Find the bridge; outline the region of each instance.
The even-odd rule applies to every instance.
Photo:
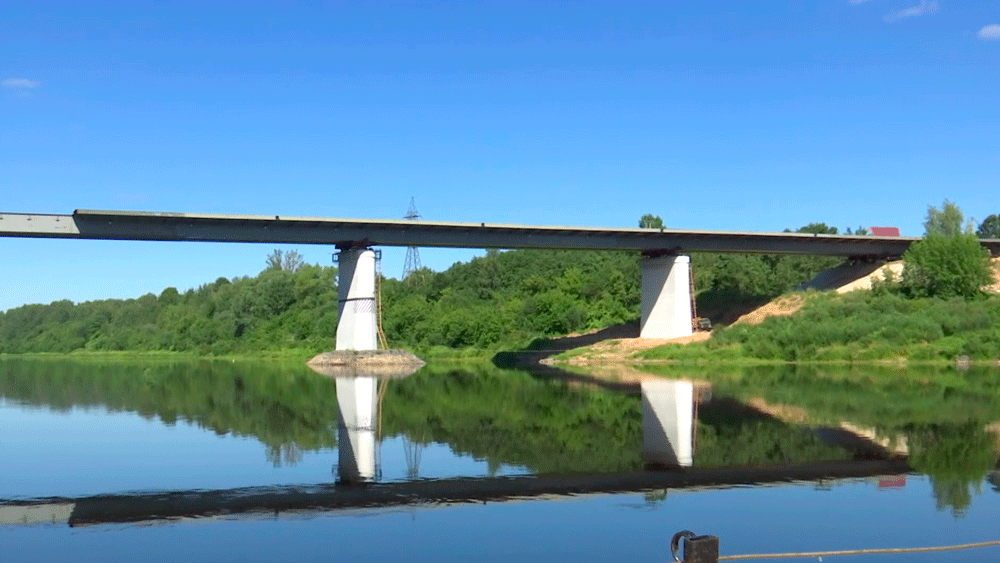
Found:
[[[642,252],[641,338],[672,338],[690,334],[690,268],[688,252],[713,252],[819,255],[871,260],[900,257],[919,238],[785,233],[711,231],[699,230],[540,226],[482,223],[306,217],[83,210],[67,214],[0,213],[0,237],[118,240],[320,244],[339,248],[339,314],[336,344],[337,350],[368,350],[377,348],[375,301],[375,246],[409,246],[512,249],[533,248],[589,250],[625,250]],[[982,240],[982,244],[994,255],[1000,255],[1000,240]]]

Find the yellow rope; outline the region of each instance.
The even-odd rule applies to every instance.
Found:
[[[378,383],[377,396],[377,404],[378,420],[376,430],[376,439],[378,443],[381,443],[382,433],[382,403],[388,380],[384,378],[381,378]]]
[[[820,557],[827,556],[869,554],[884,554],[925,552],[946,551],[993,546],[1000,546],[1000,540],[943,546],[911,548],[885,548],[829,551],[782,553],[770,554],[752,554],[720,556],[717,561],[792,558]]]
[[[388,349],[388,344],[382,328],[382,309],[381,286],[381,280],[382,276],[381,271],[381,263],[379,258],[376,265],[376,274],[375,278],[376,286],[376,298],[377,320],[377,335],[382,349]]]

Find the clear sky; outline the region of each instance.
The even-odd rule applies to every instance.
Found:
[[[927,207],[949,198],[977,221],[1000,210],[996,195],[1000,166],[1000,1],[904,0],[454,2],[7,2],[0,12],[0,212],[70,213],[77,208],[400,219],[413,196],[425,220],[633,227],[644,212],[660,215],[668,227],[774,231],[820,221],[837,227],[898,226],[905,235],[920,235]],[[136,296],[174,286],[182,291],[217,279],[259,273],[272,246],[0,239],[0,311],[26,303]],[[423,263],[437,271],[473,255],[471,251],[424,249]],[[387,275],[400,276],[405,249],[385,249],[383,267]],[[332,247],[297,246],[308,262],[329,264]]]

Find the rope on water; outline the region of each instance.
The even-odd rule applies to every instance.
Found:
[[[888,554],[947,551],[994,546],[1000,546],[1000,540],[992,541],[940,546],[909,548],[884,548],[804,552],[779,553],[771,554],[749,554],[720,556],[717,561],[794,558],[817,557],[847,555],[872,554]]]

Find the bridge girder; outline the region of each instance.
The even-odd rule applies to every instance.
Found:
[[[918,238],[812,234],[628,228],[604,228],[394,220],[239,215],[77,210],[71,215],[0,213],[0,237],[56,238],[118,240],[319,244],[343,247],[372,246],[410,246],[501,249],[534,248],[592,250],[633,250],[651,255],[711,252],[823,255],[871,259],[899,257]],[[1000,253],[1000,240],[983,240],[983,244],[995,255]]]

